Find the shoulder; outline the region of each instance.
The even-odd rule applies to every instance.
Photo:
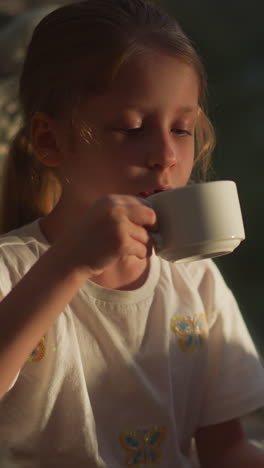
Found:
[[[207,291],[216,292],[221,292],[229,290],[229,289],[217,265],[210,259],[194,261],[195,262],[179,263],[171,263],[161,259],[161,276],[165,276],[170,277],[173,282],[176,283],[180,281],[185,284],[194,291],[198,291],[203,296],[209,293]]]
[[[227,296],[228,296],[232,293],[216,263],[211,259],[207,259],[205,260],[197,261],[184,264],[185,275],[189,275],[188,276],[194,287],[198,289],[201,296],[202,297],[208,296],[209,293],[214,295],[215,301],[220,302]]]
[[[34,222],[0,236],[0,263],[1,267],[0,282],[0,288],[2,292],[5,288],[3,283],[9,285],[9,289],[26,273],[48,247],[48,245],[42,237],[38,225],[38,221],[34,221]]]
[[[160,258],[161,268],[160,282],[166,283],[168,289],[173,289],[181,302],[192,304],[195,309],[202,307],[207,316],[207,318],[213,320],[218,312],[226,307],[226,305],[235,301],[234,297],[217,266],[212,259],[208,259],[185,263],[170,263]]]
[[[38,220],[36,220],[31,223],[23,226],[17,229],[11,231],[0,236],[0,250],[1,254],[10,254],[13,252],[15,255],[21,252],[25,252],[29,255],[30,251],[33,255],[38,257],[48,248],[48,244],[41,232],[39,227]]]

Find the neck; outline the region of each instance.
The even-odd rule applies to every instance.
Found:
[[[136,257],[129,256],[126,260],[122,259],[113,266],[109,266],[101,275],[90,278],[93,282],[104,287],[112,289],[125,290],[134,290],[142,286],[145,282],[148,276],[150,268],[150,262],[149,258],[143,259],[139,259]]]

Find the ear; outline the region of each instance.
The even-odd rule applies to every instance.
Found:
[[[41,112],[36,112],[33,117],[31,123],[31,141],[32,149],[37,159],[45,165],[51,167],[56,167],[60,165],[64,158],[63,154],[61,138],[61,134],[59,128],[59,124],[53,119],[46,114]]]

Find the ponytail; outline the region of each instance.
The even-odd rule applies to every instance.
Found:
[[[25,128],[21,128],[18,132],[12,143],[4,166],[2,183],[0,228],[1,234],[22,226],[40,217],[47,215],[52,209],[58,200],[60,188],[59,183],[52,169],[44,166],[35,158],[32,152],[30,143],[28,141]]]

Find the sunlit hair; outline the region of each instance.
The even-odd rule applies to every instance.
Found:
[[[191,42],[185,35],[175,20],[152,4],[142,0],[89,0],[64,6],[52,12],[40,21],[35,29],[28,48],[20,80],[19,93],[23,116],[23,124],[12,144],[6,166],[3,192],[2,231],[8,231],[49,213],[60,196],[60,185],[53,170],[39,163],[32,152],[30,141],[31,119],[36,112],[43,112],[54,118],[66,118],[70,130],[78,125],[78,105],[86,96],[103,93],[115,78],[121,68],[134,54],[155,50],[174,56],[193,67],[199,80],[199,102],[200,110],[195,133],[195,145],[196,149],[194,171],[198,177],[205,178],[214,144],[214,131],[205,111],[206,89],[206,76],[203,65]],[[85,134],[85,123],[79,129],[80,134]]]

